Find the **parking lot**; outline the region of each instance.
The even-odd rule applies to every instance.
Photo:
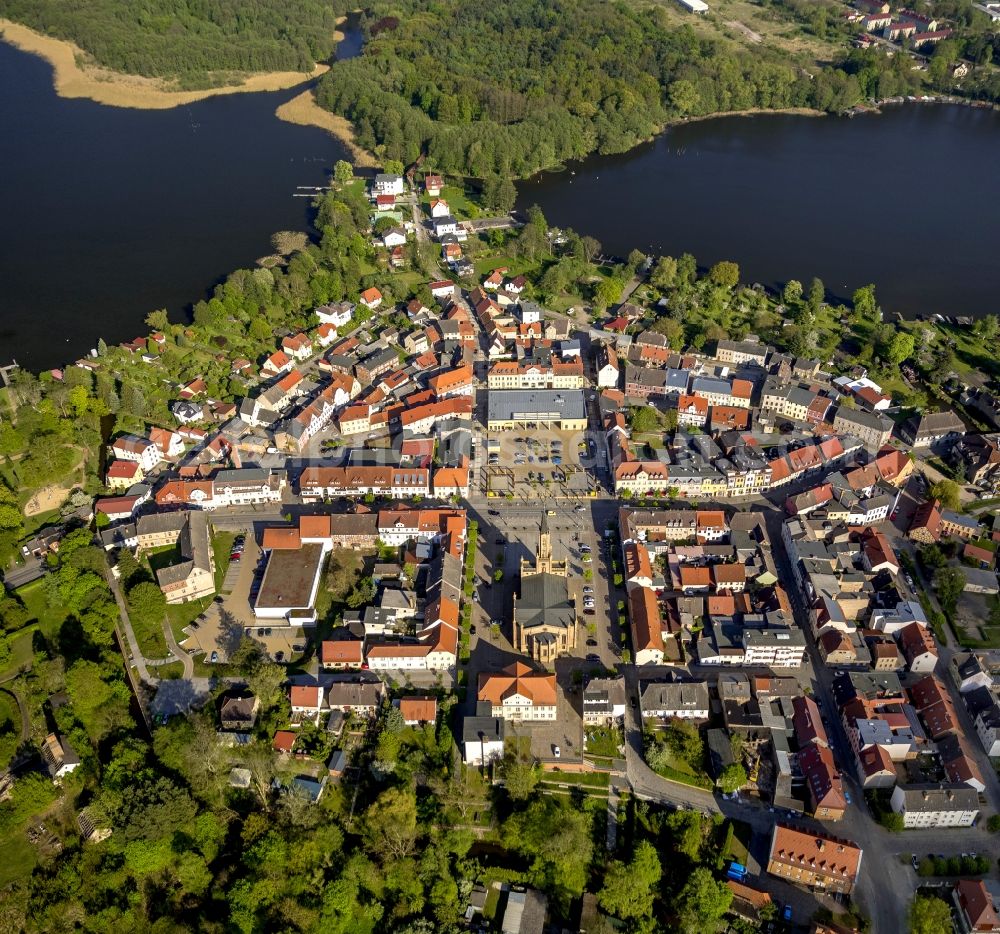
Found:
[[[596,449],[596,442],[585,433],[576,431],[563,431],[550,428],[537,428],[526,432],[510,431],[490,432],[488,445],[489,449],[488,465],[492,466],[513,467],[576,467],[591,462]]]
[[[481,475],[481,485],[483,492],[497,496],[511,496],[529,499],[552,497],[584,497],[596,492],[598,488],[594,465],[598,452],[597,442],[588,432],[560,431],[548,427],[528,431],[490,432]]]

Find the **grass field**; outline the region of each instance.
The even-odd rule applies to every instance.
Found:
[[[3,859],[0,859],[0,887],[3,887],[30,874],[37,861],[35,849],[29,842],[20,828],[0,836],[0,850],[3,854]]]
[[[622,742],[622,736],[620,731],[614,728],[606,727],[594,727],[587,730],[586,737],[586,750],[589,755],[611,758],[619,756],[618,748]]]

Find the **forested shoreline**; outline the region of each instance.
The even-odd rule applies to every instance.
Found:
[[[690,26],[668,29],[656,9],[639,11],[624,3],[607,4],[594,0],[518,0],[501,6],[458,0],[428,8],[419,0],[383,7],[379,3],[365,18],[368,37],[364,56],[338,64],[317,89],[318,103],[352,121],[359,144],[386,157],[411,163],[425,150],[430,164],[443,171],[482,177],[493,175],[520,177],[594,152],[619,153],[654,135],[671,119],[753,109],[808,108],[832,112],[846,109],[862,99],[856,77],[830,67],[812,75],[777,54],[764,50],[751,54],[698,35]],[[488,51],[503,48],[503,56]]]
[[[95,64],[126,74],[175,80],[182,89],[200,89],[225,83],[229,75],[278,71],[308,72],[333,54],[337,19],[352,5],[341,0],[285,0],[280,6],[263,0],[155,0],[125,4],[111,0],[80,0],[71,4],[57,0],[0,0],[0,15],[51,37],[71,41],[93,57]]]

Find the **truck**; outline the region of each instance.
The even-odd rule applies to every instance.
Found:
[[[742,882],[745,878],[747,874],[747,870],[746,866],[737,862],[733,861],[730,864],[727,870],[727,878],[734,880],[732,881]]]

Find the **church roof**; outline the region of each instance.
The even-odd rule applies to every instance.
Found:
[[[569,598],[566,578],[557,574],[544,572],[522,577],[520,597],[515,601],[515,610],[518,624],[525,630],[537,627],[546,626],[558,628],[569,628],[573,626],[576,618],[574,607]]]

